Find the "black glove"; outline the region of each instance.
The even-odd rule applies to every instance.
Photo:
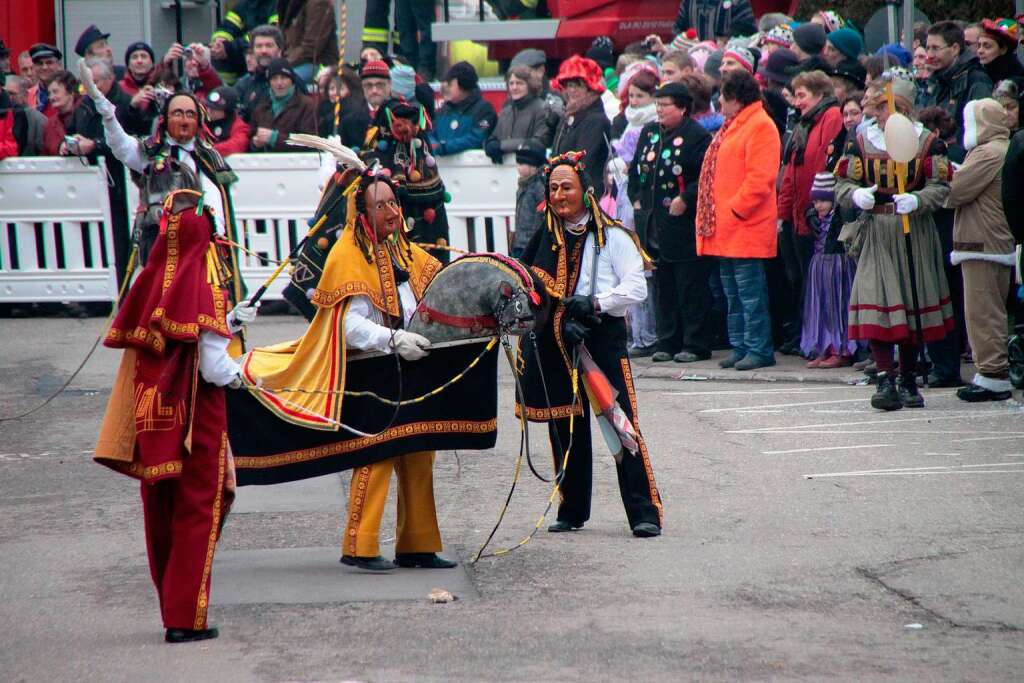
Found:
[[[562,302],[565,307],[566,317],[571,320],[580,321],[589,324],[593,324],[599,321],[595,313],[595,308],[594,301],[591,297],[582,295],[576,295],[562,299]]]
[[[564,321],[562,327],[563,339],[568,347],[572,348],[584,342],[589,336],[590,331],[588,327],[579,321],[569,319]]]
[[[496,164],[502,164],[504,159],[504,155],[501,149],[501,144],[499,140],[495,138],[491,138],[484,146],[485,154]]]

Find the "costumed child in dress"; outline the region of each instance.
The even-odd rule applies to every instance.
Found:
[[[842,220],[835,204],[835,176],[829,172],[820,172],[815,175],[810,194],[813,206],[807,210],[807,221],[814,237],[814,246],[806,277],[802,331],[800,346],[804,356],[815,355],[814,359],[807,363],[808,368],[832,368],[850,366],[858,344],[848,338],[848,307],[856,267],[838,238],[842,227]]]

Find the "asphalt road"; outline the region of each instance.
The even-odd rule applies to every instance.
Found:
[[[665,534],[654,540],[633,539],[626,524],[609,455],[596,457],[593,518],[576,534],[543,533],[510,554],[466,564],[492,528],[511,482],[519,440],[508,373],[502,372],[499,446],[490,452],[438,453],[435,481],[445,553],[463,563],[457,570],[361,574],[336,563],[348,477],[331,476],[286,486],[244,489],[225,529],[214,570],[211,622],[222,628],[220,639],[194,645],[166,646],[147,569],[137,484],[90,462],[90,453],[119,355],[101,348],[67,392],[30,417],[0,425],[0,681],[527,681],[840,679],[845,680],[1018,680],[1024,659],[1024,544],[1021,515],[1024,498],[1024,407],[1018,402],[966,406],[946,390],[926,390],[927,409],[881,414],[868,407],[869,387],[807,382],[684,381],[638,366],[641,420],[666,510]],[[28,409],[61,385],[100,331],[102,320],[33,319],[0,321],[0,418]],[[550,495],[548,485],[523,475],[494,546],[513,546],[534,527]],[[283,341],[302,332],[294,317],[267,317],[251,330],[257,342]],[[540,428],[531,436],[542,473],[551,471]],[[444,587],[460,599],[431,605],[426,593]],[[390,503],[384,528],[393,527],[394,509]]]

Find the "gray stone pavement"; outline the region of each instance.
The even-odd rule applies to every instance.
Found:
[[[118,354],[101,348],[66,393],[30,417],[0,424],[0,680],[160,681],[367,681],[792,680],[1017,680],[1024,657],[1024,546],[1021,518],[1024,474],[1024,406],[1018,401],[966,406],[947,389],[925,389],[927,409],[881,414],[867,406],[872,388],[848,385],[849,371],[809,371],[789,358],[758,378],[713,367],[636,364],[641,420],[666,510],[665,533],[660,539],[634,540],[625,524],[611,458],[597,448],[593,517],[579,533],[554,535],[543,532],[510,555],[467,563],[491,530],[511,483],[519,442],[507,369],[498,376],[502,408],[497,448],[484,452],[439,452],[435,472],[439,519],[448,555],[463,562],[457,570],[360,574],[336,563],[349,477],[331,476],[288,485],[244,489],[226,526],[215,563],[211,621],[222,628],[221,639],[195,645],[165,646],[146,562],[137,485],[89,461]],[[102,320],[0,320],[0,418],[31,408],[62,383],[100,331]],[[524,470],[494,547],[511,547],[533,529],[551,492]],[[302,332],[294,317],[266,317],[252,327],[256,343],[285,340]],[[536,425],[530,433],[538,469],[551,472],[543,431]],[[450,590],[459,600],[433,605],[426,596],[434,587]],[[382,534],[390,541],[395,509],[390,502]]]

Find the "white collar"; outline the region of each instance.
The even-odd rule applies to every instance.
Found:
[[[193,152],[195,148],[195,137],[192,138],[185,143],[181,143],[169,136],[167,138],[168,143],[172,146],[177,146],[184,150],[189,152]]]

